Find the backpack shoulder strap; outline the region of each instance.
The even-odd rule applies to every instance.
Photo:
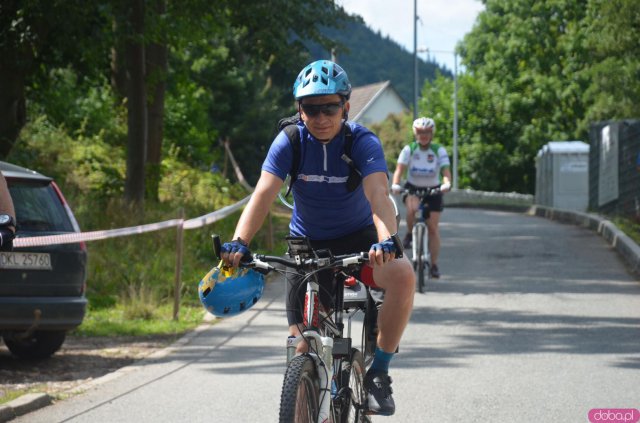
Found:
[[[291,191],[293,184],[297,178],[299,168],[301,159],[300,133],[297,124],[288,124],[282,129],[286,134],[288,138],[290,145],[292,149],[292,166],[289,172],[290,177],[288,189],[284,197],[288,196]]]
[[[353,138],[353,134],[351,129],[349,125],[345,122],[345,141],[343,153],[341,157],[349,166],[357,172],[360,173],[356,167],[352,159],[351,158],[352,154]]]
[[[352,131],[349,125],[345,121],[345,140],[343,153],[341,157],[350,167],[350,171],[349,176],[347,182],[347,190],[351,192],[355,191],[362,181],[362,174],[353,161],[351,157],[354,138]]]
[[[414,141],[415,142],[410,143],[410,152],[413,153],[418,147],[418,143]]]

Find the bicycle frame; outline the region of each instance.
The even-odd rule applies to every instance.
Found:
[[[340,416],[332,416],[331,404],[334,399],[331,390],[332,380],[336,379],[343,358],[347,356],[351,348],[352,341],[351,334],[352,319],[361,312],[366,313],[364,305],[357,305],[353,302],[353,310],[346,311],[347,321],[346,336],[344,332],[343,311],[346,306],[344,302],[344,289],[337,279],[335,306],[333,313],[335,318],[331,319],[319,309],[318,283],[314,275],[307,280],[303,321],[304,329],[301,335],[295,337],[291,336],[287,338],[287,365],[293,359],[298,344],[306,341],[309,345],[309,350],[307,354],[313,358],[317,369],[320,382],[320,391],[319,412],[317,422],[335,421]],[[339,350],[333,350],[337,342]],[[332,369],[330,373],[321,369]],[[356,280],[363,287],[363,283]]]

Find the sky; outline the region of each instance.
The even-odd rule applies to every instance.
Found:
[[[418,50],[428,48],[433,59],[453,71],[454,67],[454,60],[453,51],[455,46],[472,28],[477,16],[485,7],[480,0],[417,0],[417,14],[419,18],[417,29],[417,44]],[[414,13],[414,0],[335,0],[350,14],[358,14],[363,18],[368,27],[375,31],[380,31],[383,36],[387,36],[412,53],[414,49],[413,19]],[[419,53],[421,59],[426,59],[427,53]]]

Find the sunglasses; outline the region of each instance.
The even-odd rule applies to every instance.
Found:
[[[432,135],[433,133],[434,132],[430,129],[426,130],[416,130],[415,132],[417,136],[424,135]]]
[[[312,117],[317,117],[321,113],[327,116],[334,116],[338,114],[342,109],[344,105],[344,102],[340,102],[336,103],[314,104],[300,104],[301,109],[307,116]]]

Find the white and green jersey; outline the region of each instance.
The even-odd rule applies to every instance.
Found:
[[[445,148],[437,143],[431,142],[428,149],[424,150],[420,149],[419,144],[415,142],[404,147],[400,153],[398,160],[398,164],[406,165],[408,170],[407,175],[407,182],[417,187],[432,187],[440,185],[440,173],[441,169],[450,166],[450,160]]]

